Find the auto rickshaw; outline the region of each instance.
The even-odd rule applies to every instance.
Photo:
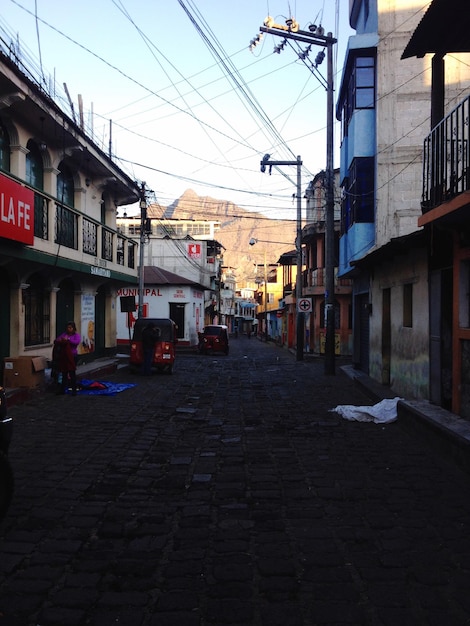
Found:
[[[170,318],[140,318],[135,322],[130,349],[129,368],[131,372],[136,373],[142,369],[144,360],[144,355],[142,343],[142,332],[145,327],[150,324],[154,324],[159,331],[159,338],[155,345],[152,367],[158,371],[172,374],[175,361],[175,346],[177,342],[177,328],[175,323]]]
[[[198,348],[200,353],[203,354],[217,352],[222,352],[227,355],[229,352],[229,338],[228,327],[224,325],[206,325],[199,337],[199,343]]]

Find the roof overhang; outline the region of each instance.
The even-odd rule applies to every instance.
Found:
[[[399,255],[406,253],[411,248],[422,247],[426,245],[428,236],[425,230],[422,229],[401,237],[393,238],[386,244],[371,251],[366,255],[360,259],[351,262],[352,267],[360,269],[367,269],[380,263],[388,261]]]
[[[403,59],[415,56],[420,58],[429,53],[440,54],[470,52],[470,19],[469,0],[433,0],[414,32],[401,57]]]

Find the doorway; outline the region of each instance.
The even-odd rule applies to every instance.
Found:
[[[174,321],[177,326],[177,335],[178,339],[184,339],[185,319],[185,305],[180,303],[169,303],[170,309],[170,318]]]
[[[384,288],[382,294],[382,372],[381,381],[383,385],[390,386],[391,354],[391,288]]]

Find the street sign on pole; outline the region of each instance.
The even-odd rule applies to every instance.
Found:
[[[312,310],[312,299],[310,298],[300,298],[298,302],[298,311],[302,313],[310,313]]]

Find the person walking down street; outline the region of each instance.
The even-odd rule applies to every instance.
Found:
[[[77,387],[76,378],[77,349],[81,339],[80,335],[77,331],[75,323],[72,321],[67,323],[66,330],[55,339],[53,353],[53,361],[56,363],[56,367],[62,378],[58,392],[58,394],[65,394],[69,384],[69,382],[72,390],[72,395],[76,396]]]
[[[141,339],[142,339],[143,357],[143,375],[150,376],[154,356],[155,346],[160,337],[160,331],[154,323],[150,323],[143,329]]]

